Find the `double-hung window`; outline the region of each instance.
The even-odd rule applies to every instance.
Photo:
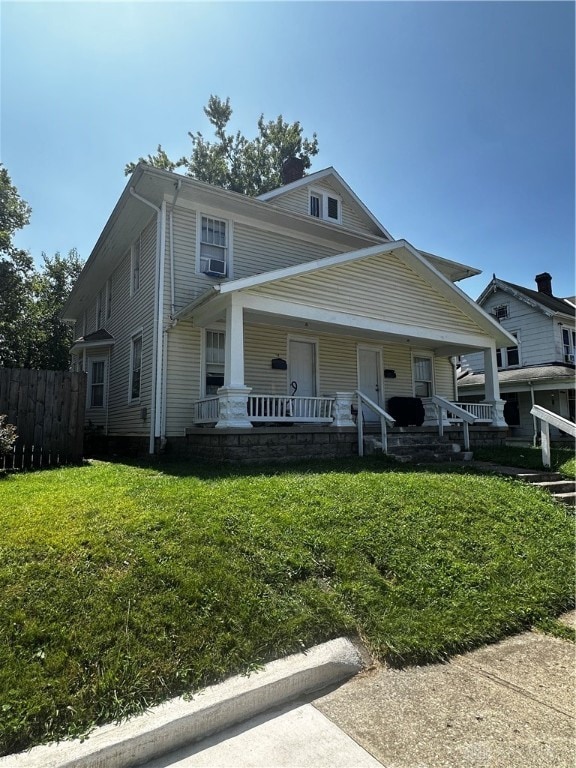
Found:
[[[90,361],[90,366],[89,370],[90,376],[88,392],[89,396],[89,408],[102,408],[105,404],[105,360],[101,359],[94,359]]]
[[[571,363],[575,363],[576,345],[576,330],[564,327],[562,329],[562,338],[563,356],[564,362]]]
[[[131,250],[131,271],[130,294],[132,296],[137,292],[140,286],[141,253],[141,237],[138,237],[136,241],[133,244]]]
[[[142,356],[142,335],[139,334],[132,337],[131,350],[130,386],[130,400],[137,400],[140,398],[141,390],[141,378]]]
[[[112,312],[112,278],[108,278],[106,285],[106,306],[105,315],[106,319],[110,319]]]
[[[229,237],[227,221],[203,215],[201,217],[199,252],[200,250],[200,271],[210,276],[219,277],[226,276],[228,269],[228,243]]]
[[[496,353],[497,363],[497,368],[506,368],[520,366],[520,358],[518,345],[498,349]],[[514,337],[518,338],[518,332],[511,332]]]
[[[433,370],[431,357],[418,357],[414,356],[413,361],[414,393],[415,397],[431,397],[433,393]]]
[[[225,332],[211,330],[207,330],[205,344],[205,395],[208,396],[216,394],[218,389],[223,386],[224,380],[225,350]]]

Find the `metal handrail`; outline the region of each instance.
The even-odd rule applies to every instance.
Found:
[[[387,424],[394,427],[395,421],[393,417],[359,390],[354,390],[358,400],[358,412],[357,419],[358,441],[358,452],[360,457],[364,456],[363,432],[362,401],[370,408],[380,416],[381,436],[382,449],[384,453],[388,453],[387,432]]]
[[[465,451],[470,451],[470,445],[469,424],[473,424],[477,420],[476,416],[465,410],[456,404],[440,396],[433,395],[431,399],[432,403],[436,406],[438,413],[439,435],[442,436],[444,432],[444,424],[443,411],[450,413],[462,420],[463,424],[464,447]]]
[[[553,426],[565,432],[576,439],[576,424],[555,413],[548,410],[538,405],[534,405],[531,410],[530,413],[540,421],[541,445],[543,467],[551,467],[551,454],[550,431],[549,427]]]

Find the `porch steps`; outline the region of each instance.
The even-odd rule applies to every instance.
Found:
[[[388,454],[403,462],[451,462],[463,460],[465,457],[459,445],[454,443],[447,438],[442,438],[436,434],[416,433],[388,433]],[[382,442],[374,435],[366,435],[364,439],[364,451],[366,455],[382,450]],[[465,458],[470,458],[468,453]]]
[[[549,491],[554,498],[561,502],[571,506],[576,505],[576,480],[567,479],[558,473],[546,472],[523,472],[516,474],[517,478],[536,486]]]

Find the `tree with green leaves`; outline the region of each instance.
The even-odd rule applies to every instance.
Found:
[[[31,285],[33,270],[33,260],[27,252],[14,246],[14,237],[17,232],[29,223],[31,210],[27,203],[21,199],[17,189],[13,184],[6,168],[0,164],[0,364],[9,367],[19,366],[26,355],[26,345],[25,338],[27,329],[26,316],[30,307]]]
[[[6,169],[0,164],[0,365],[6,367],[19,367],[58,370],[66,370],[69,366],[69,350],[72,340],[72,330],[60,320],[59,314],[82,267],[82,261],[74,248],[63,258],[57,252],[53,258],[43,253],[43,267],[37,271],[30,253],[13,245],[15,233],[29,223],[31,210],[27,203],[21,198]]]
[[[127,163],[124,174],[129,175],[140,162],[165,170],[172,171],[182,167],[186,169],[186,175],[223,188],[251,196],[257,196],[282,185],[281,173],[282,165],[287,158],[296,157],[302,160],[304,172],[311,167],[311,158],[318,153],[318,140],[314,132],[311,140],[303,136],[303,129],[299,122],[287,123],[280,114],[275,120],[265,121],[263,113],[258,120],[258,135],[250,141],[239,131],[233,133],[227,132],[232,113],[229,97],[225,101],[212,94],[204,111],[215,132],[216,141],[207,140],[200,132],[188,133],[192,143],[192,154],[188,157],[182,157],[176,161],[171,160],[159,144],[156,154],[140,157],[137,163]]]

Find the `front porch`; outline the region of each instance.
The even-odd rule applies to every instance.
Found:
[[[442,441],[449,429],[461,431],[458,443],[468,451],[470,430],[488,425],[499,433],[506,427],[498,385],[494,324],[473,303],[428,269],[409,245],[394,244],[377,253],[344,254],[308,264],[221,283],[178,312],[170,331],[169,355],[173,347],[175,361],[189,359],[190,383],[176,376],[168,385],[173,391],[194,388],[198,394],[188,400],[184,424],[182,407],[168,407],[169,438],[178,434],[199,445],[228,446],[230,457],[270,458],[262,445],[284,455],[285,446],[306,440],[306,455],[319,455],[309,446],[332,445],[331,452],[364,453],[364,431],[376,430],[377,449],[388,452],[388,431],[399,427],[420,426]],[[455,357],[471,350],[483,352],[488,383],[483,403],[456,404]],[[399,400],[418,405],[420,414],[401,419],[392,404]],[[199,369],[192,367],[195,359],[200,361]],[[347,448],[334,448],[343,442]]]
[[[422,404],[425,419],[422,425],[398,426],[392,416],[357,390],[353,393],[339,393],[326,397],[306,397],[235,393],[233,407],[228,400],[229,393],[202,399],[194,403],[195,425],[186,430],[186,439],[177,448],[189,455],[223,461],[253,461],[314,458],[340,458],[378,451],[411,459],[456,461],[474,445],[503,444],[508,430],[492,423],[500,417],[500,409],[497,403],[453,403],[437,397],[426,398]],[[232,415],[238,421],[244,421],[243,426],[229,426]]]
[[[249,462],[350,458],[358,455],[358,433],[356,427],[337,427],[322,425],[301,424],[292,426],[260,426],[250,429],[211,429],[192,427],[186,430],[186,437],[170,439],[170,449],[174,454],[217,462]],[[463,445],[463,430],[461,425],[453,424],[440,438],[437,427],[392,427],[388,429],[388,454],[407,460],[456,462],[462,460],[464,452],[453,447]],[[481,424],[470,427],[471,448],[490,445],[504,445],[507,430],[486,424]],[[369,426],[364,431],[364,446],[367,453],[380,451],[377,445],[380,441],[379,427]]]

